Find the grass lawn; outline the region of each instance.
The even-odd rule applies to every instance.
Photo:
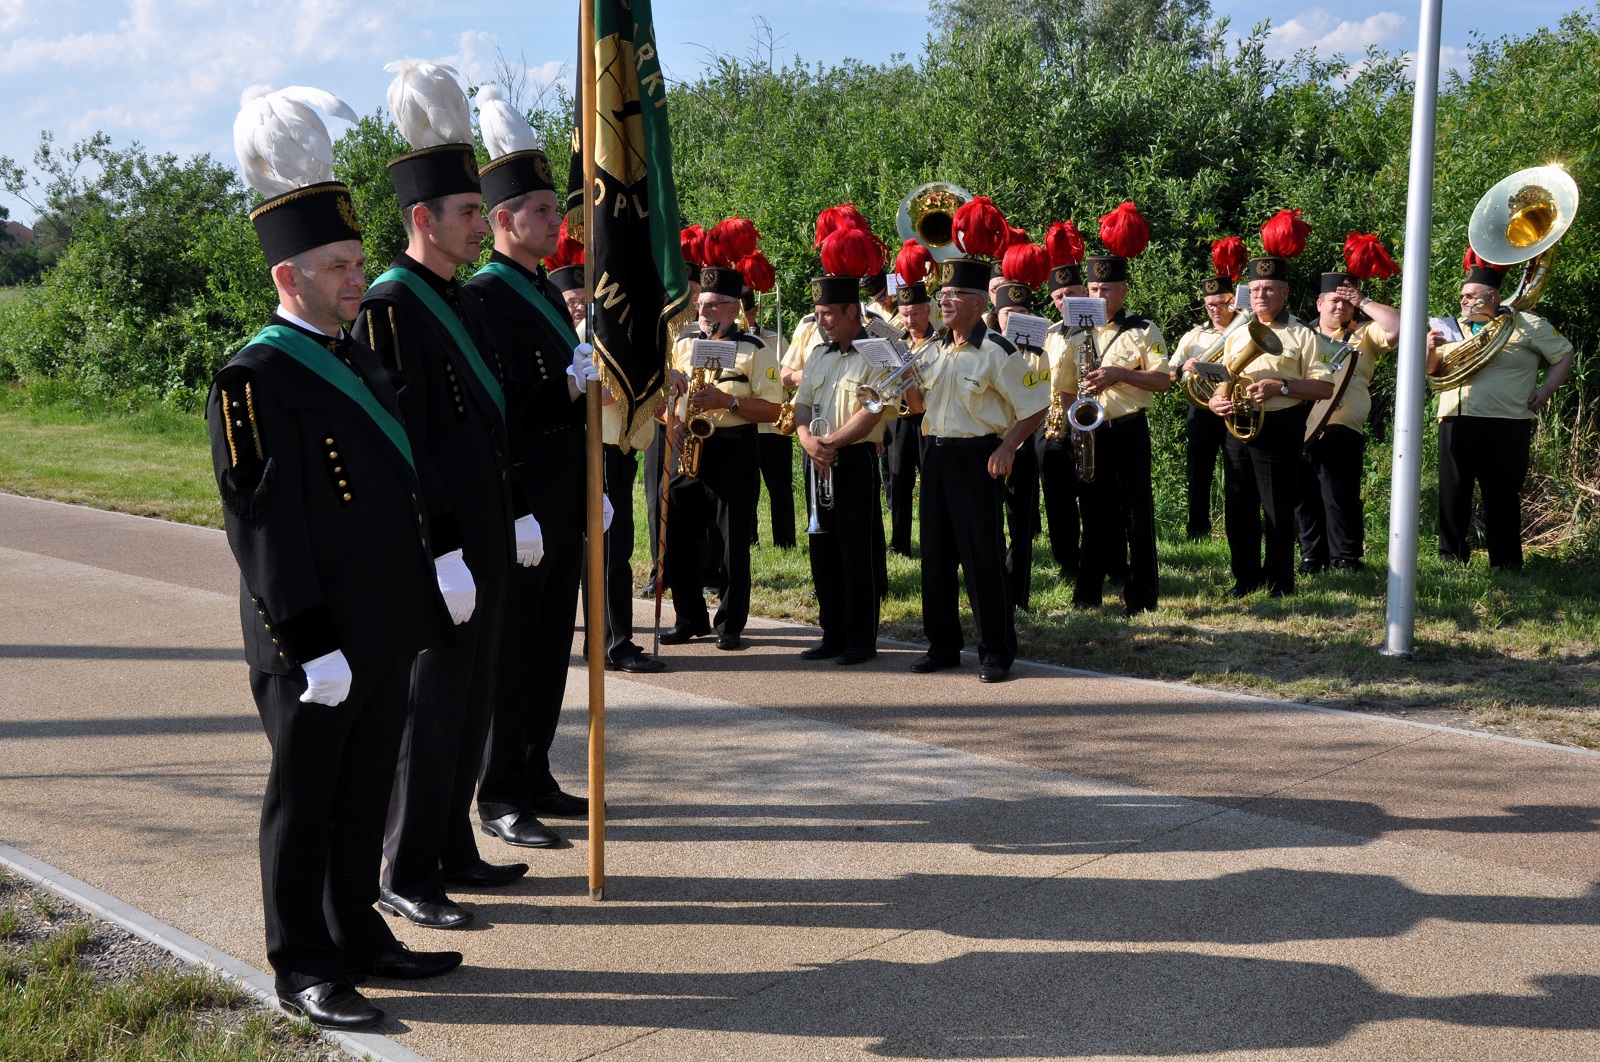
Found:
[[[1044,536],[1036,540],[1032,611],[1017,616],[1022,657],[1117,674],[1164,679],[1348,709],[1434,717],[1552,740],[1600,748],[1600,560],[1532,555],[1519,575],[1491,574],[1481,554],[1470,568],[1444,567],[1423,543],[1414,658],[1397,661],[1383,656],[1386,527],[1368,526],[1368,571],[1301,578],[1295,598],[1274,601],[1261,594],[1238,602],[1220,597],[1229,583],[1227,547],[1220,535],[1196,545],[1172,536],[1161,540],[1161,608],[1131,620],[1123,617],[1114,592],[1098,612],[1071,609],[1069,588],[1056,581]],[[213,526],[220,522],[203,421],[197,416],[163,410],[93,417],[60,404],[30,403],[16,388],[0,392],[0,490]],[[771,547],[765,493],[760,520],[762,541],[753,555],[753,610],[759,615],[815,621],[806,545],[787,551]],[[892,555],[889,560],[890,594],[883,611],[885,637],[922,641],[917,561]],[[648,560],[642,497],[636,500],[635,576],[644,582]],[[806,515],[796,486],[797,520],[803,530]]]

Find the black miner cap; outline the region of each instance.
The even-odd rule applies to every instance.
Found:
[[[402,210],[422,202],[454,194],[481,192],[480,175],[473,146],[468,144],[444,144],[407,153],[388,162],[388,171]]]
[[[505,202],[536,191],[555,190],[551,168],[546,153],[536,149],[528,149],[504,155],[485,165],[481,171],[481,188],[485,202],[491,209]]]
[[[348,187],[341,182],[322,182],[293,190],[267,200],[251,212],[250,217],[267,262],[271,266],[311,249],[331,243],[361,239],[361,228]]]

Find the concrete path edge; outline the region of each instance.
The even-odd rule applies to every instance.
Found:
[[[282,1013],[270,975],[179,930],[130,905],[7,844],[0,842],[0,866],[21,876],[79,906],[100,918],[189,962],[205,968],[230,981],[269,1008]],[[367,1033],[345,1033],[318,1028],[319,1036],[354,1057],[372,1062],[426,1062],[430,1060],[384,1036]]]

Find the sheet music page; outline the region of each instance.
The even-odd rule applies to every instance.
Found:
[[[1050,323],[1044,317],[1019,313],[1014,310],[1008,315],[1004,336],[1015,345],[1041,351]]]
[[[737,342],[729,340],[695,339],[691,349],[691,367],[696,368],[713,368],[719,371],[730,369],[734,366],[737,352]]]
[[[901,357],[898,351],[885,339],[871,337],[857,339],[852,348],[858,353],[871,365],[878,368],[893,370],[901,365]]]
[[[1085,317],[1090,318],[1095,326],[1102,326],[1107,323],[1106,302],[1100,298],[1070,297],[1065,299],[1061,308],[1062,319],[1068,327],[1076,327],[1082,324]]]
[[[1429,319],[1430,330],[1437,330],[1443,332],[1445,341],[1452,342],[1459,342],[1464,340],[1458,321],[1452,317],[1433,317]]]
[[[1248,284],[1239,284],[1236,289],[1234,299],[1235,308],[1243,310],[1250,310],[1251,306],[1250,293]]]

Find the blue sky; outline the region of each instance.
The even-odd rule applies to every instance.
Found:
[[[30,159],[41,128],[53,130],[62,142],[102,129],[120,145],[136,139],[150,148],[184,155],[204,150],[232,162],[231,127],[241,91],[252,85],[306,84],[334,91],[363,114],[382,106],[387,60],[409,56],[448,61],[474,82],[492,80],[497,53],[526,64],[535,82],[559,75],[575,46],[577,4],[544,0],[381,0],[0,0],[0,155]],[[710,47],[741,54],[750,49],[755,20],[764,16],[781,40],[778,58],[836,61],[847,56],[873,61],[920,50],[928,28],[925,0],[788,0],[781,4],[744,3],[729,7],[686,0],[654,0],[658,41],[669,76],[692,77]],[[1214,15],[1229,17],[1239,32],[1268,17],[1274,21],[1273,51],[1287,55],[1304,46],[1357,59],[1368,44],[1406,52],[1416,48],[1418,8],[1389,0],[1350,0],[1344,4],[1215,0]],[[1444,5],[1444,64],[1464,64],[1474,28],[1491,37],[1553,23],[1578,3],[1522,0],[1514,28],[1488,0],[1454,0]],[[26,206],[0,192],[0,202],[25,221],[31,213]]]

